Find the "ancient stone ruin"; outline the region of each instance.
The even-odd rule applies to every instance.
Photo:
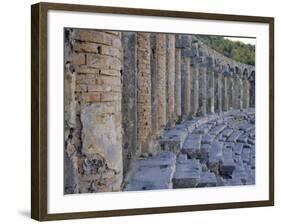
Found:
[[[239,63],[218,53],[202,43],[194,35],[135,32],[117,32],[66,28],[65,33],[65,72],[64,76],[65,90],[64,108],[65,120],[64,181],[65,193],[109,192],[114,191],[160,189],[255,184],[255,67]]]

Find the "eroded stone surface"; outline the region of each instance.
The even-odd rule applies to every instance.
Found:
[[[161,152],[152,157],[137,160],[133,171],[132,172],[132,176],[126,185],[125,188],[126,191],[135,190],[144,190],[163,189],[167,189],[172,188],[172,177],[174,172],[176,160],[176,155],[172,152],[164,151],[166,152]]]
[[[181,149],[183,145],[185,139],[188,134],[187,129],[182,125],[177,125],[176,127],[170,130],[166,131],[163,135],[163,136],[159,141],[162,149],[165,150],[176,152],[179,152]]]
[[[199,160],[192,159],[188,159],[184,156],[179,156],[177,160],[176,169],[176,170],[173,177],[173,188],[189,188],[196,187],[199,182],[201,170],[201,166],[200,165]]]
[[[159,141],[166,146],[161,148],[167,150],[144,160],[138,160],[137,171],[132,176],[127,185],[126,190],[162,189],[167,188],[181,188],[204,187],[227,186],[255,184],[255,135],[253,131],[254,123],[250,123],[255,119],[250,111],[251,119],[248,119],[248,110],[242,111],[226,112],[220,115],[213,115],[208,118],[191,120],[183,123],[163,133],[163,137]],[[239,136],[250,138],[253,141],[238,141]]]

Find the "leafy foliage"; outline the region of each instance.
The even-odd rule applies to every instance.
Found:
[[[218,36],[205,36],[201,35],[196,37],[198,38],[198,39],[211,48],[224,55],[234,60],[242,63],[251,65],[255,65],[255,46],[250,44],[246,44],[240,41],[234,41],[227,39],[222,38],[224,37]]]

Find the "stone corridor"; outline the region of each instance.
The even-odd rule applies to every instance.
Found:
[[[240,63],[218,53],[200,41],[196,35],[180,34],[80,29],[76,28],[65,28],[64,33],[64,162],[64,194],[120,191],[128,190],[156,189],[251,184],[255,182],[255,66]]]
[[[255,112],[252,108],[247,110],[239,110],[211,115],[204,118],[198,118],[178,124],[173,128],[166,130],[159,140],[159,144],[162,150],[154,155],[144,154],[137,159],[125,186],[125,191],[136,190],[144,190],[201,187],[228,186],[255,184]]]

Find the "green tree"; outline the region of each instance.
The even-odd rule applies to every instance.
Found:
[[[211,48],[224,55],[236,61],[246,64],[255,65],[255,46],[250,44],[246,44],[240,41],[234,41],[227,39],[222,38],[224,37],[218,36],[210,36],[198,35],[197,38],[205,44]]]

